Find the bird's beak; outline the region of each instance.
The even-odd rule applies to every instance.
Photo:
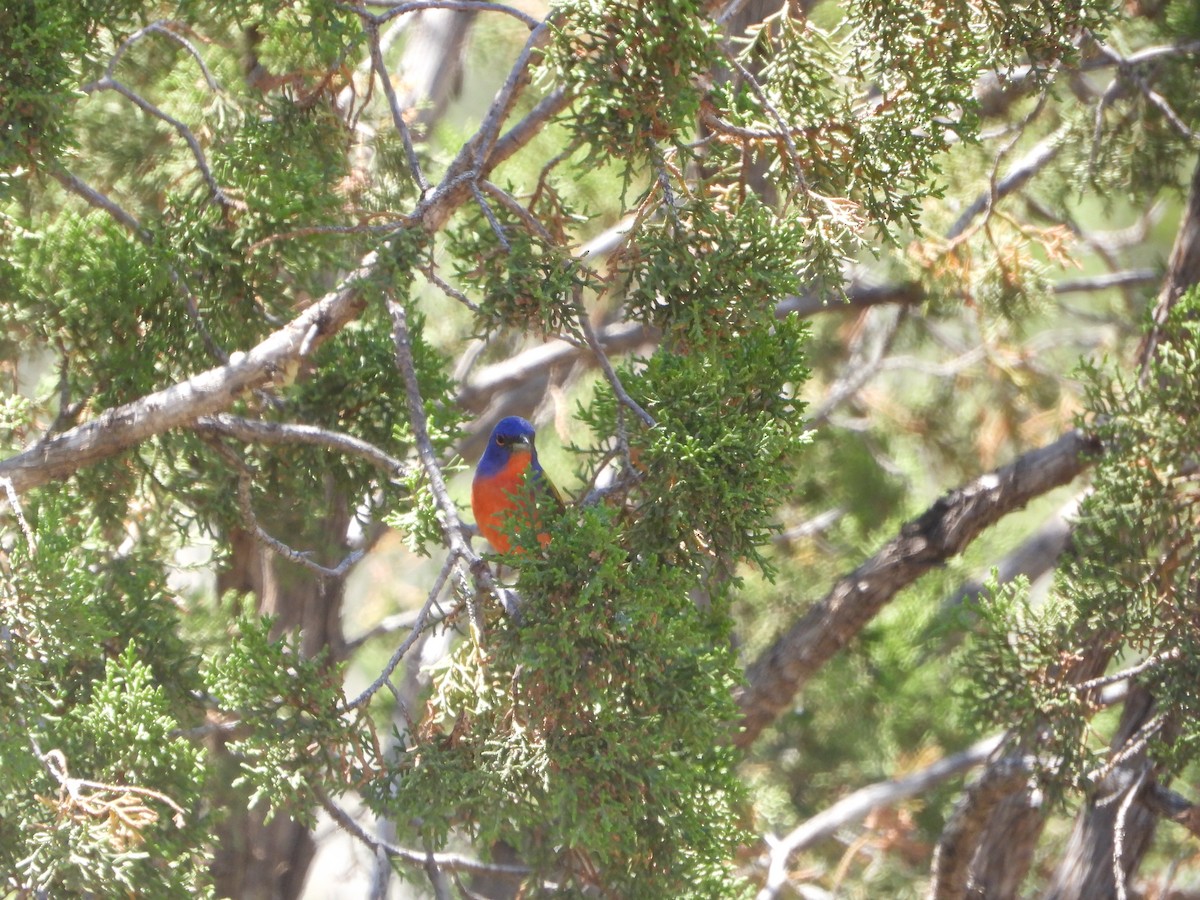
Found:
[[[515,436],[509,440],[512,452],[531,452],[533,448],[532,440],[524,436]]]

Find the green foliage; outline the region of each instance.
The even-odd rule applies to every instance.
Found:
[[[291,815],[310,820],[315,790],[330,780],[339,783],[364,759],[366,738],[351,713],[343,713],[342,668],[321,658],[302,658],[294,636],[272,637],[272,619],[245,614],[234,623],[233,639],[226,649],[205,664],[205,678],[209,689],[221,709],[237,711],[245,730],[229,745],[239,762],[240,775],[233,785],[247,784],[252,790],[249,802],[252,807],[263,801],[273,810],[285,807]]]
[[[736,713],[730,694],[735,669],[724,615],[698,610],[688,598],[688,574],[652,555],[630,556],[618,516],[604,507],[575,508],[544,526],[556,536],[541,554],[522,559],[516,586],[524,600],[518,617],[496,621],[482,644],[466,640],[438,674],[428,715],[419,735],[387,767],[388,777],[372,790],[373,804],[402,822],[420,816],[422,837],[434,846],[443,846],[454,827],[468,830],[484,847],[502,839],[533,867],[533,890],[543,877],[560,882],[567,896],[581,895],[591,882],[618,896],[724,897],[740,894],[724,862],[741,837],[734,824],[741,791],[731,771],[732,753],[723,736]]]
[[[547,52],[545,67],[575,98],[571,116],[566,122],[575,140],[591,147],[594,157],[606,162],[612,159],[631,161],[659,158],[659,142],[677,143],[692,131],[702,95],[700,81],[718,59],[715,27],[697,0],[654,0],[648,3],[631,0],[565,0],[555,6],[553,42]]]
[[[129,32],[145,6],[137,0],[53,0],[49,2],[5,4],[0,13],[0,81],[6,88],[0,95],[0,171],[10,171],[19,167],[39,167],[53,161],[73,140],[68,118],[61,111],[69,106],[79,78],[98,74],[96,54],[101,45],[101,36],[109,32],[119,35]]]
[[[733,341],[715,343],[686,357],[663,351],[653,356],[638,374],[626,373],[626,387],[658,422],[657,428],[630,436],[635,466],[646,475],[636,492],[638,511],[635,546],[688,548],[674,563],[690,568],[706,558],[717,563],[720,574],[728,575],[737,560],[764,562],[757,549],[773,530],[771,500],[780,498],[790,480],[787,460],[807,439],[795,390],[807,375],[802,351],[805,329],[791,322],[772,328],[762,323]],[[614,406],[600,404],[605,415],[615,416]]]
[[[448,248],[456,262],[459,278],[475,288],[480,302],[481,328],[494,331],[498,324],[539,334],[576,333],[579,310],[577,295],[589,282],[589,273],[561,244],[561,218],[570,218],[559,195],[547,186],[540,193],[541,203],[553,212],[560,232],[557,239],[539,223],[534,228],[506,206],[487,207],[487,215],[482,205],[472,208],[448,235]],[[541,211],[536,203],[530,213],[535,216]]]
[[[734,338],[750,324],[762,320],[778,298],[796,292],[806,273],[807,231],[801,221],[777,216],[752,194],[736,204],[719,195],[694,201],[642,227],[636,247],[631,246],[621,258],[621,273],[630,282],[625,297],[631,315],[668,330],[674,339],[684,343],[706,343],[711,339]]]
[[[1200,341],[1196,314],[1200,306],[1200,293],[1194,290],[1178,302],[1161,333],[1158,349],[1145,380],[1137,384],[1088,365],[1090,425],[1105,446],[1094,475],[1094,489],[1081,506],[1070,557],[1056,584],[1056,601],[1037,612],[1018,593],[1004,591],[983,607],[982,629],[968,656],[977,714],[992,722],[1017,727],[1019,734],[1034,735],[1057,763],[1046,779],[1058,788],[1082,782],[1092,758],[1085,743],[1096,696],[1076,684],[1105,666],[1165,655],[1142,677],[1157,697],[1168,698],[1180,731],[1174,741],[1154,741],[1155,753],[1176,772],[1194,758],[1200,734],[1195,725],[1197,649],[1191,623],[1196,613],[1194,575],[1200,556],[1196,535],[1195,447],[1200,439]]]
[[[162,567],[139,547],[124,555],[91,526],[77,520],[67,499],[48,496],[26,508],[37,552],[18,542],[5,563],[1,604],[5,623],[0,718],[5,725],[0,743],[0,867],[9,888],[42,889],[54,894],[110,893],[116,886],[132,891],[153,887],[159,897],[190,897],[205,893],[207,881],[203,843],[207,829],[200,805],[207,779],[201,752],[177,732],[192,718],[188,689],[199,684],[194,662],[180,639],[175,598],[165,591]]]

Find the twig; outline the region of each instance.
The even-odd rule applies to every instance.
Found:
[[[358,708],[367,703],[389,679],[403,657],[422,635],[429,616],[445,586],[452,568],[457,560],[452,553],[447,557],[423,606],[414,621],[409,635],[397,648],[377,678],[353,700],[345,705],[342,712]]]
[[[464,293],[451,285],[438,275],[432,261],[421,271],[423,275],[433,284],[448,296],[462,304],[476,314],[482,314],[481,308],[467,297]]]
[[[438,509],[444,540],[457,569],[460,563],[466,564],[477,585],[499,598],[495,584],[485,562],[470,547],[455,504],[450,495],[428,432],[428,421],[415,367],[406,310],[403,305],[389,297],[387,304],[393,323],[393,341],[396,352],[396,362],[405,384],[406,397],[416,450]],[[464,584],[461,592],[466,603],[476,643],[481,646],[483,638],[483,619],[473,592]]]
[[[423,173],[417,156],[410,131],[406,122],[384,61],[380,44],[379,23],[374,17],[364,17],[363,26],[368,40],[372,64],[381,83],[386,97],[394,126],[401,137],[405,154],[410,170],[422,196],[428,192],[430,186]]]
[[[238,505],[246,528],[259,542],[287,560],[307,568],[324,578],[339,579],[344,578],[350,568],[365,556],[365,550],[355,549],[334,568],[326,567],[312,560],[309,552],[298,551],[269,534],[259,523],[253,508],[252,495],[252,473],[250,467],[237,454],[217,440],[209,440],[208,444],[236,470],[238,479],[237,492]]]
[[[501,224],[487,202],[476,180],[472,180],[470,187],[478,205],[488,222],[500,246],[507,252],[511,252],[511,247]]]
[[[219,366],[131,402],[105,411],[94,419],[44,441],[17,455],[0,462],[0,476],[9,475],[18,494],[68,475],[84,467],[128,449],[147,438],[174,428],[189,425],[201,417],[221,411],[245,392],[268,383],[279,372],[298,362],[357,315],[360,308],[359,287],[376,269],[378,254],[373,252],[365,256],[358,267],[346,275],[335,288],[248,351],[233,353],[228,365]]]
[[[1004,177],[997,181],[993,176],[989,183],[989,189],[981,194],[966,208],[947,233],[946,238],[952,244],[959,242],[965,237],[971,224],[979,217],[988,213],[998,201],[1018,190],[1055,158],[1061,148],[1061,140],[1065,132],[1065,128],[1057,131],[1037,144],[1023,157],[1011,167]],[[998,155],[996,165],[1004,158]]]
[[[1182,652],[1179,647],[1174,647],[1160,653],[1152,655],[1140,663],[1126,669],[1110,674],[1090,679],[1072,686],[1073,690],[1081,693],[1131,678],[1164,662],[1181,658]]]
[[[1146,780],[1148,769],[1143,768],[1127,790],[1115,817],[1113,838],[1112,869],[1117,900],[1128,900],[1127,881],[1123,863],[1123,857],[1125,838],[1125,824],[1129,810]]]
[[[782,114],[774,105],[754,76],[741,62],[734,51],[722,40],[718,46],[726,58],[743,79],[763,108],[775,121],[779,129],[778,138],[784,142],[792,168],[794,182],[800,190],[807,191],[808,187],[801,163],[800,156],[791,134],[791,129]]]
[[[223,206],[231,209],[244,210],[248,208],[244,202],[230,197],[220,186],[214,177],[198,140],[188,126],[159,108],[154,104],[118,80],[108,75],[81,88],[85,94],[106,90],[111,90],[121,95],[148,114],[170,125],[189,146],[198,168],[214,199]]]
[[[377,839],[364,830],[344,809],[336,804],[323,788],[314,785],[314,793],[319,803],[339,826],[365,845],[374,853],[381,852],[392,858],[423,867],[431,861],[437,867],[451,871],[461,871],[479,874],[495,874],[511,876],[525,876],[531,873],[526,866],[487,863],[454,853],[429,853],[405,848]]]
[[[122,43],[107,64],[105,72],[106,76],[112,77],[119,62],[134,43],[151,34],[159,34],[175,42],[191,55],[200,68],[208,87],[215,92],[220,92],[221,89],[198,50],[190,41],[166,26],[177,23],[166,20],[160,20],[151,23],[128,36]]]
[[[61,750],[53,749],[41,755],[41,762],[75,804],[90,814],[96,815],[102,812],[116,815],[128,824],[128,820],[121,816],[121,812],[110,802],[100,801],[81,795],[80,787],[113,794],[135,794],[155,799],[170,807],[175,814],[173,820],[177,827],[182,827],[185,820],[185,813],[181,806],[164,793],[153,789],[132,785],[116,785],[69,776],[65,754]]]
[[[552,11],[549,16],[534,27],[491,106],[478,131],[470,143],[474,161],[473,168],[482,174],[489,168],[486,164],[491,156],[501,126],[529,79],[528,71],[534,51],[550,36],[550,21],[560,13]]]
[[[107,213],[116,221],[145,242],[150,240],[151,235],[134,216],[106,195],[92,187],[73,174],[55,166],[51,171],[51,175],[68,190],[84,199],[88,204]]]
[[[653,417],[627,393],[601,344],[579,297],[580,289],[576,287],[576,302],[577,318],[586,341],[611,388],[621,403],[635,414],[647,428],[654,428],[656,423]]]
[[[851,793],[827,809],[809,819],[770,847],[767,879],[756,900],[773,900],[788,881],[788,862],[795,854],[832,835],[840,828],[864,818],[873,810],[919,794],[944,781],[983,763],[1001,745],[1004,735],[996,735],[977,742],[967,749],[944,758],[914,773],[867,786]]]
[[[519,20],[529,28],[534,30],[540,24],[540,20],[514,7],[483,0],[408,0],[408,2],[390,3],[385,0],[365,0],[363,5],[367,7],[384,7],[388,11],[372,16],[380,24],[393,18],[417,11],[428,9],[442,9],[467,12],[496,12],[508,15]],[[346,5],[350,10],[362,13],[357,7]]]
[[[1073,293],[1088,293],[1113,288],[1122,288],[1139,286],[1158,282],[1162,273],[1152,269],[1132,269],[1094,276],[1059,280],[1052,285],[1053,292],[1058,295]]]
[[[574,97],[560,86],[536,104],[533,109],[496,141],[492,152],[488,155],[486,165],[482,168],[485,174],[513,155],[524,146],[553,118],[568,107]]]
[[[536,217],[514,197],[490,181],[483,180],[478,185],[482,190],[496,199],[523,222],[529,231],[547,244],[552,246],[556,244],[555,239]],[[483,204],[482,197],[479,202]]]
[[[24,515],[19,496],[11,478],[7,477],[0,477],[0,483],[3,487],[8,501],[18,522],[30,553],[32,555],[36,552],[37,544],[35,536]]]

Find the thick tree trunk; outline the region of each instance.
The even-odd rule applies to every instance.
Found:
[[[230,590],[255,594],[259,613],[276,617],[275,633],[299,633],[301,653],[308,658],[328,649],[330,662],[342,658],[345,645],[339,621],[346,580],[320,577],[274,555],[245,530],[237,529],[230,536],[231,553],[226,569],[218,575],[218,594]],[[280,811],[267,823],[265,808],[247,809],[245,794],[232,789],[221,800],[231,812],[217,827],[212,871],[218,896],[247,900],[293,900],[301,895],[316,846],[308,827]],[[350,517],[347,499],[332,492],[327,498],[329,513],[317,523],[285,522],[263,510],[259,512],[261,523],[276,534],[296,535],[297,549],[312,549],[319,560],[334,566],[345,553],[345,538]],[[224,764],[233,770],[237,761],[222,754]]]

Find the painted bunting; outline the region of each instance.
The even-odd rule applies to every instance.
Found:
[[[472,486],[472,507],[479,529],[495,549],[503,554],[509,552],[512,527],[508,517],[516,510],[523,511],[537,521],[537,504],[549,502],[558,510],[564,509],[562,496],[550,481],[539,463],[534,442],[536,429],[522,417],[511,416],[503,419],[493,429],[486,448],[478,464]],[[548,533],[538,533],[538,540],[543,547],[551,540]]]

